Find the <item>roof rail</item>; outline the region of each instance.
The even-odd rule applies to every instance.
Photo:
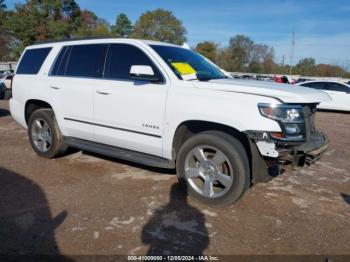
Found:
[[[73,38],[68,38],[57,40],[49,40],[37,41],[32,44],[33,45],[46,44],[53,43],[57,43],[71,41],[89,40],[109,39],[120,39],[116,37],[106,36],[104,37],[91,37]]]

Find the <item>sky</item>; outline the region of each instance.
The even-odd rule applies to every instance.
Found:
[[[193,47],[199,42],[208,40],[216,42],[221,47],[227,46],[230,38],[238,34],[243,34],[251,38],[254,42],[267,44],[275,48],[275,61],[281,63],[284,55],[285,63],[290,63],[292,34],[295,31],[294,63],[304,57],[315,57],[317,63],[331,63],[350,68],[350,0],[344,0],[254,0],[172,0],[76,0],[82,9],[89,9],[112,24],[113,24],[118,13],[125,13],[133,23],[142,13],[159,8],[170,10],[183,24],[187,31],[188,44]],[[24,2],[19,0],[4,0],[8,7],[13,9],[14,3]]]

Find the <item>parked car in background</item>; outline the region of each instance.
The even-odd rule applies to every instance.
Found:
[[[296,84],[308,81],[311,81],[311,79],[304,78],[300,78],[296,80],[295,83]]]
[[[273,79],[274,82],[279,83],[287,84],[291,84],[291,81],[293,81],[292,83],[294,84],[294,80],[292,80],[290,81],[287,76],[283,75],[284,76],[277,76],[275,75]]]
[[[335,110],[350,111],[350,85],[338,82],[332,81],[310,81],[304,82],[298,84],[298,85],[324,91],[333,99],[328,102],[323,102],[318,105],[318,109],[326,109]]]
[[[12,70],[0,70],[0,78],[2,78],[10,74],[13,74],[14,72],[14,70],[10,69]]]
[[[11,88],[11,83],[13,76],[13,74],[10,74],[6,76],[1,79],[5,84],[6,88],[9,89]]]
[[[246,75],[242,75],[241,78],[243,79],[252,80],[253,78],[253,76],[251,75],[244,74]]]
[[[9,99],[11,95],[11,83],[14,75],[12,74],[10,74],[0,79],[0,82],[4,84],[5,88],[4,93],[4,98],[2,99]]]

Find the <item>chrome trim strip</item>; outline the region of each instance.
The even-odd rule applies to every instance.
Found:
[[[108,128],[122,131],[134,133],[144,135],[158,138],[162,138],[161,136],[153,134],[147,133],[142,132],[133,130],[116,127],[112,126],[95,123],[86,121],[69,118],[64,117],[64,121],[65,120],[82,123],[96,126]]]

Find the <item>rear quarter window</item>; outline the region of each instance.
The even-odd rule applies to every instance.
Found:
[[[26,50],[19,64],[17,69],[16,74],[37,74],[39,71],[42,65],[52,48],[50,47],[48,48],[44,48],[32,49]]]

